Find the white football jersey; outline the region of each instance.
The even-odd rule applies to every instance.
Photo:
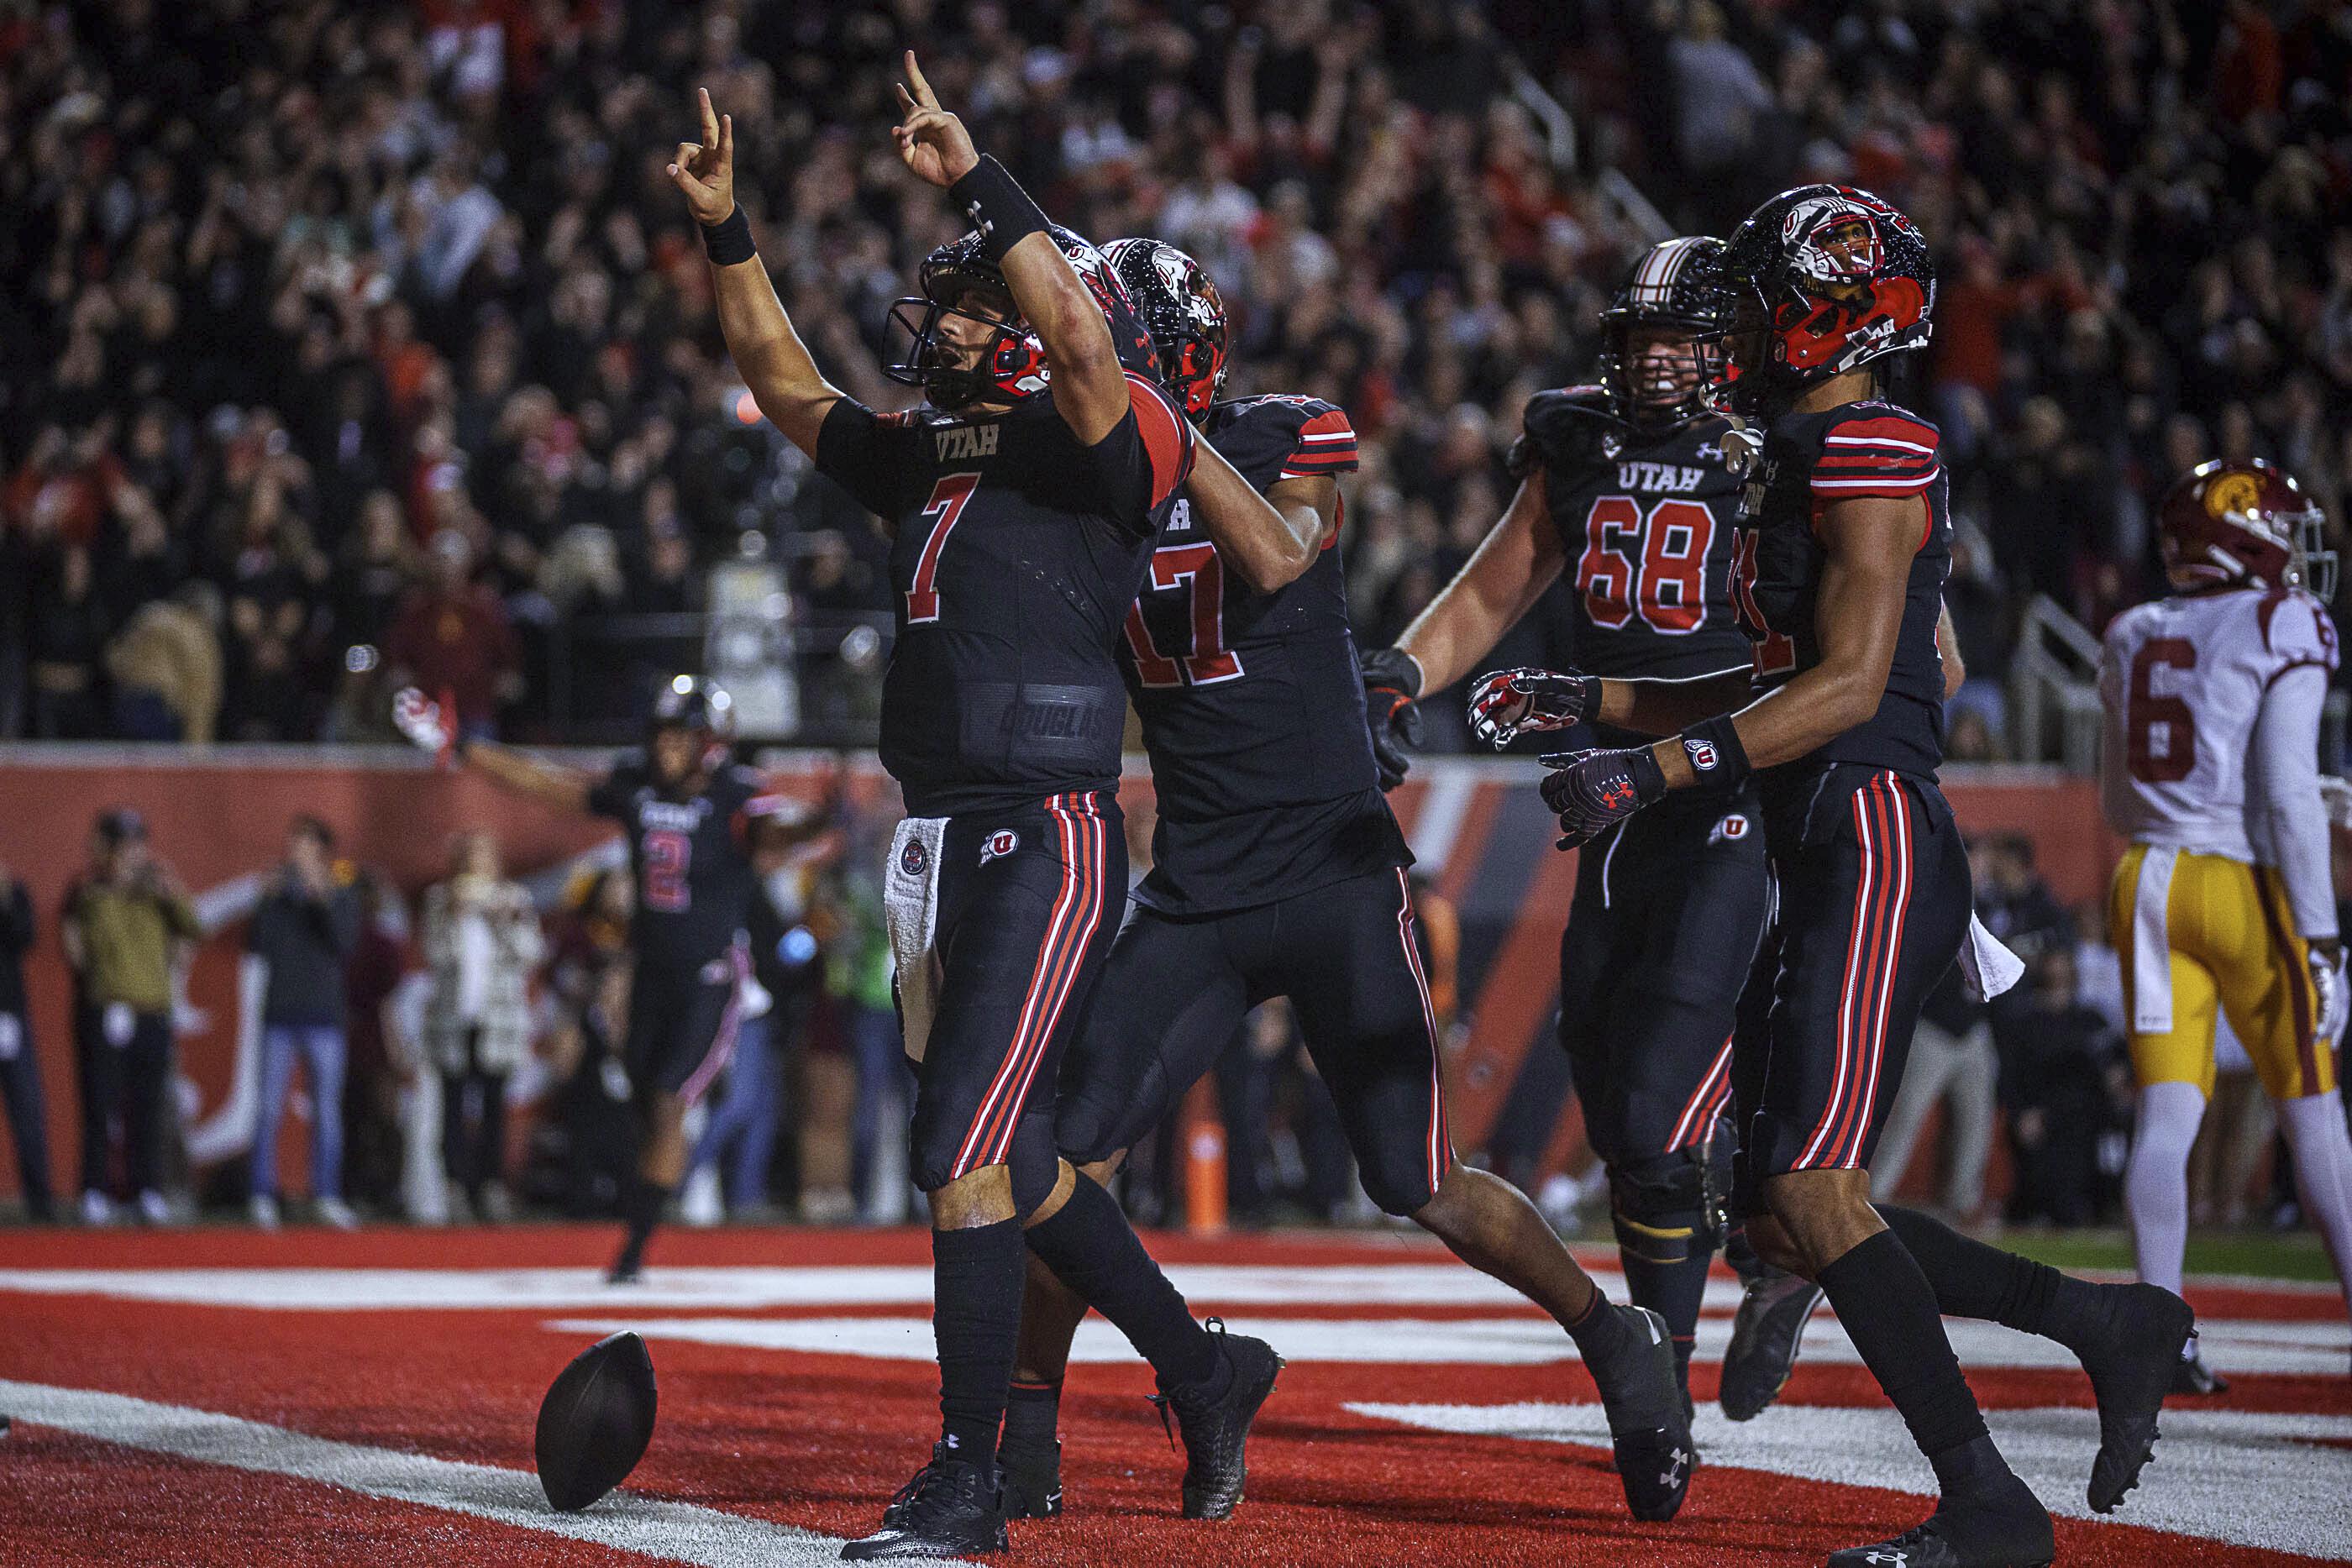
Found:
[[[2252,587],[2168,598],[2134,607],[2113,621],[2104,640],[2100,685],[2104,706],[2102,779],[2105,815],[2117,832],[2137,842],[2221,855],[2240,862],[2275,863],[2249,794],[2249,768],[2265,695],[2286,671],[2312,665],[2331,673],[2338,664],[2336,632],[2319,601],[2302,590]],[[2317,713],[2315,706],[2307,733],[2315,737]]]

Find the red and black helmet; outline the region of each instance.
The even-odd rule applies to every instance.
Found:
[[[1731,331],[1735,378],[1727,389],[1735,406],[1750,413],[1778,406],[1800,387],[1927,344],[1930,337],[1935,279],[1927,246],[1915,225],[1893,205],[1859,188],[1821,183],[1789,190],[1762,204],[1740,225],[1727,245],[1720,269],[1735,319]]]
[[[1042,341],[1018,310],[999,266],[985,255],[976,231],[932,251],[919,269],[919,296],[898,299],[888,313],[889,329],[904,329],[910,338],[905,352],[886,361],[885,374],[903,383],[921,386],[936,407],[953,411],[979,402],[1016,402],[1047,392],[1050,375]],[[1107,315],[1119,361],[1127,368],[1157,380],[1160,372],[1149,331],[1103,252],[1076,234],[1056,225],[1050,232]],[[953,313],[991,327],[994,336],[976,365],[969,365],[938,333],[940,319]],[[1008,313],[1001,319],[963,303],[974,287],[994,290]]]
[[[2324,519],[2320,507],[2284,470],[2257,457],[2238,465],[2209,460],[2172,485],[2158,506],[2160,547],[2167,575],[2176,587],[2186,589],[2238,585],[2303,586],[2330,602],[2336,587],[2336,555],[2325,548]]]
[[[1223,385],[1228,364],[1228,318],[1219,292],[1206,270],[1191,256],[1161,241],[1139,237],[1111,241],[1102,248],[1150,332],[1165,382],[1178,397],[1187,415],[1196,421],[1205,417]]]

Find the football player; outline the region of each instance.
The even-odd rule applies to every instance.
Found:
[[[925,391],[927,404],[905,415],[877,415],[825,382],[786,319],[732,194],[731,126],[702,97],[702,142],[681,145],[670,172],[702,225],[725,340],[761,412],[891,532],[897,634],[883,695],[881,759],[901,786],[909,814],[895,834],[886,890],[908,1053],[918,1063],[910,1158],[931,1206],[942,1423],[932,1458],[896,1496],[877,1531],[845,1547],[848,1559],[962,1555],[1007,1546],[995,1452],[1015,1354],[1027,1255],[1022,1225],[1066,1178],[1053,1143],[1053,1094],[1060,1057],[1108,952],[1127,888],[1118,793],[1125,705],[1116,652],[1174,491],[1186,480],[1240,507],[1269,507],[1194,437],[1157,382],[1150,340],[1098,250],[1053,225],[998,162],[979,156],[958,118],[940,108],[909,51],[894,142],[918,178],[950,193],[974,229],[924,261],[920,294],[892,308],[910,346],[889,373]],[[1239,1440],[1230,1414],[1256,1381],[1233,1373],[1236,1350],[1186,1317],[1157,1355],[1201,1368],[1204,1387],[1184,1391],[1220,1440]]]
[[[1746,678],[1752,661],[1731,603],[1730,578],[1740,481],[1724,460],[1729,423],[1709,402],[1723,375],[1724,296],[1716,280],[1722,243],[1700,235],[1670,240],[1643,253],[1604,312],[1600,384],[1537,393],[1508,462],[1520,485],[1509,508],[1467,564],[1391,647],[1366,655],[1362,673],[1391,782],[1405,773],[1413,700],[1466,677],[1555,580],[1572,571],[1571,641],[1580,668],[1603,676],[1701,682]],[[1609,1170],[1612,1215],[1632,1300],[1660,1312],[1672,1333],[1686,1404],[1688,1364],[1727,1180],[1730,1138],[1712,1136],[1729,1095],[1729,1031],[1766,912],[1767,879],[1753,780],[1730,792],[1686,792],[1604,834],[1580,861],[1577,892],[1562,942],[1559,1028],[1592,1145]],[[1470,694],[1473,732],[1499,747],[1525,733],[1559,730],[1576,682],[1538,669],[1507,669],[1485,675]],[[1621,745],[1633,737],[1614,730],[1593,738]]]
[[[724,1069],[735,1043],[750,964],[746,924],[760,875],[753,861],[783,852],[807,834],[782,814],[787,805],[753,770],[729,760],[735,727],[731,699],[722,688],[690,675],[678,675],[658,693],[646,746],[601,775],[548,762],[505,745],[456,738],[438,706],[412,688],[395,695],[394,721],[410,741],[430,751],[450,750],[491,781],[569,810],[612,818],[625,828],[637,894],[629,938],[634,963],[625,1058],[641,1134],[635,1182],[624,1196],[625,1239],[608,1277],[616,1284],[638,1279],[646,1247],[685,1169],[684,1117]]]
[[[2316,753],[2321,712],[2339,651],[2326,603],[2334,591],[2335,555],[2322,549],[2322,513],[2286,472],[2257,458],[2242,464],[2209,462],[2174,484],[2158,515],[2170,595],[2118,615],[2104,636],[2102,784],[2108,822],[2131,844],[2116,872],[2109,904],[2110,937],[2122,960],[2139,1100],[2126,1187],[2140,1278],[2179,1291],[2188,1218],[2186,1163],[2213,1084],[2216,1011],[2226,1013],[2279,1113],[2306,1212],[2323,1232],[2342,1278],[2352,1264],[2352,1144],[2336,1082],[2336,1051],[2347,999]],[[2195,1355],[2193,1340],[2175,1373],[2175,1392],[2211,1393],[2224,1386]]]
[[[1130,1145],[1160,1124],[1223,1051],[1252,1006],[1286,996],[1320,1076],[1332,1092],[1369,1195],[1387,1213],[1412,1218],[1469,1263],[1523,1291],[1564,1324],[1601,1391],[1629,1505],[1641,1519],[1670,1519],[1686,1493],[1691,1466],[1687,1418],[1674,1391],[1672,1350],[1655,1313],[1610,1302],[1517,1189],[1454,1158],[1446,1125],[1439,1041],[1405,873],[1411,855],[1382,793],[1370,744],[1340,563],[1339,475],[1355,467],[1355,436],[1342,410],[1310,397],[1216,398],[1226,367],[1225,319],[1212,281],[1191,256],[1142,238],[1109,247],[1185,411],[1279,515],[1276,528],[1193,486],[1180,501],[1154,553],[1147,591],[1127,618],[1122,664],[1151,758],[1159,809],[1153,860],[1066,1068],[1056,1137],[1082,1175],[1056,1194],[1030,1236],[1064,1282],[1095,1303],[1156,1294],[1177,1332],[1188,1322],[1103,1186]],[[1055,1397],[1084,1302],[1033,1270],[1016,1403],[1007,1434],[1008,1494],[1022,1512],[1060,1510]],[[1185,1514],[1222,1518],[1241,1497],[1240,1451],[1221,1473],[1190,1443]],[[1279,1365],[1260,1346],[1240,1370],[1261,1378],[1250,1411]],[[1105,1312],[1143,1348],[1148,1342],[1119,1312]],[[1169,1392],[1190,1438],[1195,1417]]]
[[[1942,751],[1945,674],[1937,635],[1951,537],[1936,427],[1883,396],[1886,361],[1928,341],[1933,279],[1926,245],[1907,217],[1867,192],[1819,183],[1785,192],[1757,209],[1727,243],[1721,271],[1731,313],[1729,396],[1749,458],[1732,591],[1754,652],[1754,675],[1678,683],[1580,676],[1551,690],[1557,715],[1668,737],[1654,745],[1559,754],[1542,789],[1574,847],[1676,793],[1758,784],[1776,909],[1740,1001],[1732,1069],[1738,1135],[1733,1203],[1764,1260],[1819,1284],[1938,1477],[1942,1496],[1930,1518],[1891,1541],[1833,1552],[1829,1568],[1907,1561],[1982,1568],[2047,1564],[2054,1552],[2048,1513],[1994,1448],[1938,1313],[1994,1320],[2067,1344],[2091,1374],[2103,1433],[2087,1492],[2094,1511],[2111,1511],[2149,1458],[2161,1397],[2194,1319],[2184,1301],[2158,1286],[2092,1284],[1971,1239],[1922,1213],[1870,1204],[1868,1166],[1922,1000],[1969,937],[1971,887],[1959,830],[1935,779]]]

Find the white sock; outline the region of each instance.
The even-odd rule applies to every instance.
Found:
[[[2188,1217],[2187,1168],[2190,1151],[2205,1110],[2205,1095],[2195,1083],[2166,1081],[2145,1086],[2140,1091],[2137,1123],[2126,1172],[2126,1197],[2140,1279],[2178,1293],[2181,1291]]]
[[[2345,1104],[2336,1094],[2319,1094],[2282,1102],[2277,1108],[2293,1155],[2301,1204],[2309,1221],[2324,1238],[2347,1300],[2347,1310],[2352,1310],[2352,1284],[2346,1278],[2352,1270],[2352,1128],[2348,1130]]]

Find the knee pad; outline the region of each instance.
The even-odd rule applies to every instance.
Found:
[[[1720,1241],[1723,1227],[1719,1205],[1712,1187],[1705,1148],[1685,1149],[1610,1166],[1612,1221],[1619,1245],[1626,1253],[1655,1264],[1669,1265],[1708,1255]]]

